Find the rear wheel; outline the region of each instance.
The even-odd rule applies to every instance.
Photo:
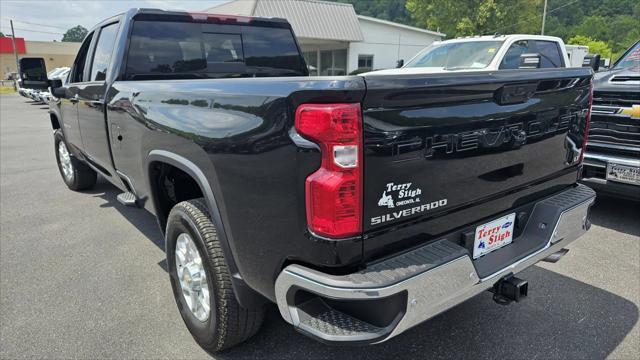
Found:
[[[207,351],[217,352],[241,343],[256,333],[265,317],[263,308],[248,309],[241,306],[236,299],[232,286],[230,273],[223,254],[215,226],[210,219],[208,211],[202,198],[181,202],[174,206],[168,217],[166,233],[168,267],[175,300],[185,324],[196,341]]]
[[[87,165],[75,157],[69,150],[65,141],[62,131],[58,129],[54,134],[54,138],[56,158],[59,170],[63,180],[69,189],[77,191],[92,188],[95,184],[97,180],[97,173]]]

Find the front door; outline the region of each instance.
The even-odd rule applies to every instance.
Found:
[[[87,64],[91,64],[88,73],[88,81],[77,85],[77,104],[78,118],[82,140],[84,153],[93,165],[112,176],[115,176],[115,170],[112,159],[107,128],[104,99],[107,87],[106,76],[118,29],[118,23],[112,23],[101,28],[97,36],[98,36],[91,61]]]

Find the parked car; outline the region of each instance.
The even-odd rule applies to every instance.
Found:
[[[622,57],[607,71],[600,72],[595,75],[592,114],[589,136],[582,181],[592,187],[601,192],[636,200],[640,200],[640,40],[624,53]]]
[[[521,55],[526,54],[536,55],[531,57],[530,67],[541,68],[557,68],[572,67],[563,40],[557,37],[525,34],[482,36],[460,38],[434,42],[420,52],[407,62],[401,61],[402,67],[394,69],[379,70],[371,73],[390,75],[436,73],[457,71],[462,72],[517,69],[521,67]]]
[[[74,191],[93,187],[99,174],[123,191],[116,199],[124,205],[144,208],[155,215],[165,238],[168,269],[175,299],[184,322],[196,341],[208,351],[219,351],[241,343],[260,329],[266,302],[276,302],[283,318],[304,334],[330,344],[380,343],[488,289],[502,305],[527,296],[527,282],[513,275],[541,260],[556,261],[567,251],[563,248],[589,230],[589,209],[596,194],[586,186],[577,184],[588,127],[592,70],[584,68],[443,73],[439,74],[311,77],[291,27],[286,20],[136,9],[101,22],[86,35],[66,82],[52,81],[52,92],[60,101],[51,103],[51,117],[57,162],[64,183]]]

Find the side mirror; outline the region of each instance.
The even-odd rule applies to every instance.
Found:
[[[24,87],[39,90],[47,89],[48,83],[46,68],[44,58],[30,58],[24,57],[19,60],[19,67]]]
[[[587,54],[583,60],[582,67],[591,67],[595,73],[598,71],[600,67],[600,58],[601,58],[599,54]]]
[[[525,53],[520,55],[520,62],[518,68],[521,69],[536,69],[540,68],[541,57],[540,54],[536,53]]]
[[[60,79],[52,79],[54,80],[49,80],[49,84],[52,90],[58,88],[62,87],[62,80]]]
[[[56,98],[61,98],[65,97],[66,90],[63,86],[62,80],[58,79],[49,80],[51,94]]]
[[[404,60],[402,59],[398,60],[397,63],[396,68],[400,68],[404,66]]]

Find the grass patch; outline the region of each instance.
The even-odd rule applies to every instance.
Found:
[[[13,87],[11,86],[1,86],[0,89],[0,94],[6,94],[15,93],[15,91]]]

